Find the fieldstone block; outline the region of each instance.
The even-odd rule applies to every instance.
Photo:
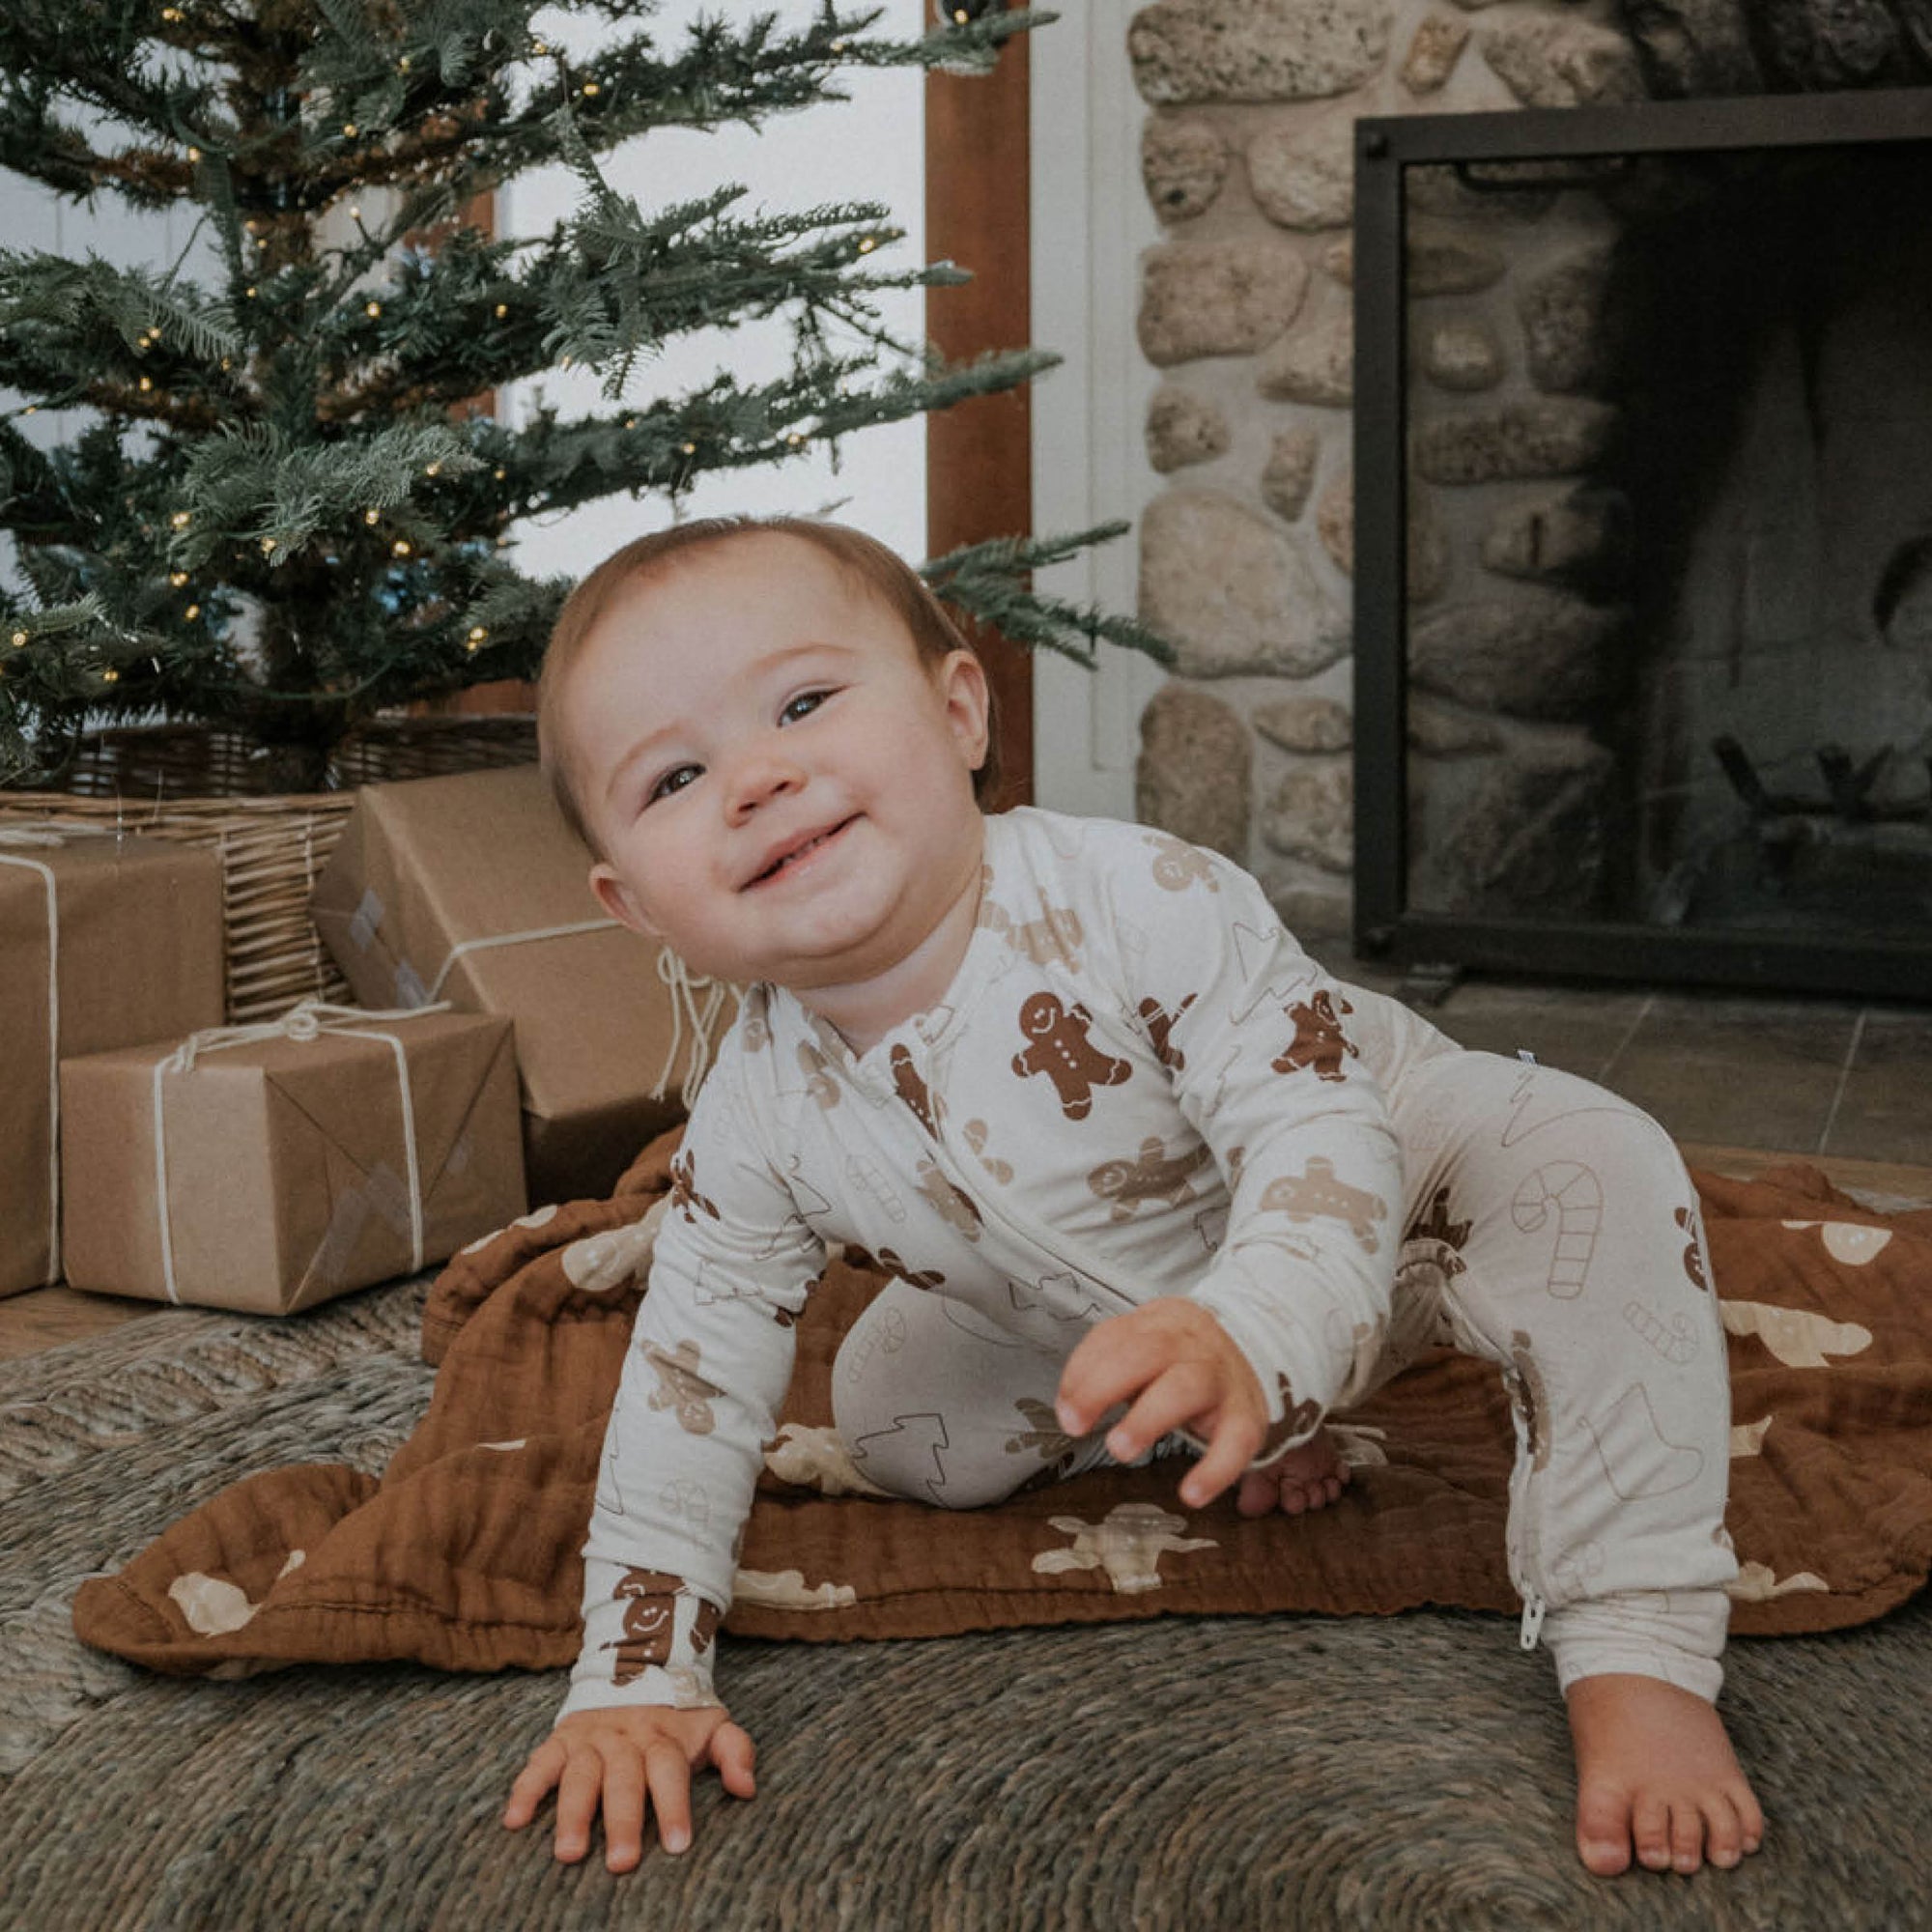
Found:
[[[1739,0],[1622,0],[1621,13],[1651,94],[1660,99],[1685,99],[1765,93],[1767,85],[1750,43],[1747,22]]]
[[[1499,281],[1507,269],[1505,259],[1497,249],[1477,238],[1461,235],[1443,228],[1411,228],[1405,250],[1406,291],[1412,298],[1476,293]]]
[[[1471,34],[1468,23],[1449,15],[1431,14],[1418,24],[1399,73],[1403,84],[1411,94],[1420,95],[1440,90],[1453,71]]]
[[[1177,644],[1177,672],[1199,678],[1251,672],[1308,677],[1345,655],[1350,639],[1348,619],[1330,602],[1298,542],[1241,502],[1221,493],[1193,489],[1169,492],[1150,505],[1142,518],[1139,608],[1142,618]]]
[[[1267,802],[1262,819],[1263,838],[1272,850],[1342,876],[1352,871],[1353,791],[1351,767],[1347,761],[1314,765],[1291,771],[1278,783]]]
[[[1526,107],[1558,107],[1638,102],[1646,97],[1633,46],[1621,34],[1584,19],[1523,14],[1484,28],[1480,43],[1485,60]]]
[[[1414,687],[1474,708],[1496,711],[1523,719],[1564,723],[1587,721],[1615,679],[1626,618],[1622,611],[1596,606],[1555,590],[1540,590],[1514,600],[1454,605],[1410,626],[1407,668]]]
[[[1451,910],[1469,913],[1584,914],[1597,904],[1605,882],[1618,812],[1612,753],[1581,738],[1520,753],[1483,777],[1456,821],[1432,851]]]
[[[1621,492],[1588,485],[1568,487],[1517,499],[1498,511],[1481,540],[1480,556],[1485,568],[1508,577],[1578,587],[1600,586],[1618,580],[1628,568],[1632,507]]]
[[[1151,104],[1171,104],[1203,100],[1264,101],[1312,99],[1337,95],[1356,87],[1379,70],[1387,53],[1391,17],[1388,0],[1157,0],[1132,16],[1127,39],[1136,86]]]
[[[1250,354],[1268,344],[1293,322],[1305,297],[1310,272],[1293,247],[1283,241],[1175,241],[1151,249],[1145,259],[1138,327],[1141,351],[1152,364],[1162,367],[1203,355]]]
[[[1522,288],[1518,300],[1529,374],[1538,388],[1554,394],[1600,390],[1608,379],[1615,336],[1606,307],[1609,297],[1613,255],[1610,244],[1600,244],[1571,255],[1543,270]]]
[[[1141,155],[1144,185],[1152,207],[1163,220],[1181,220],[1198,214],[1215,200],[1232,161],[1229,148],[1217,128],[1205,119],[1151,116],[1143,128]]]
[[[1264,355],[1256,374],[1260,391],[1270,398],[1329,407],[1347,407],[1352,400],[1353,339],[1351,316],[1344,312],[1281,337]]]
[[[1168,383],[1159,388],[1151,401],[1146,427],[1146,444],[1151,465],[1157,471],[1165,473],[1222,455],[1231,445],[1231,429],[1218,404],[1179,385]]]
[[[1351,220],[1353,205],[1353,117],[1348,114],[1331,114],[1311,128],[1263,130],[1247,147],[1249,184],[1257,204],[1270,219],[1293,230],[1311,231],[1346,226]]]
[[[1409,694],[1406,721],[1407,743],[1420,753],[1440,758],[1465,757],[1499,751],[1504,741],[1492,721]]]
[[[1426,492],[1415,492],[1410,495],[1406,530],[1406,597],[1412,607],[1430,603],[1441,595],[1449,577],[1450,548]],[[1354,501],[1351,473],[1345,472],[1337,476],[1323,493],[1317,508],[1317,528],[1324,548],[1342,572],[1353,576]]]
[[[1491,388],[1501,381],[1505,369],[1503,349],[1490,324],[1478,318],[1426,324],[1419,332],[1418,357],[1424,374],[1439,387],[1458,392],[1475,392]]]
[[[1352,741],[1352,716],[1348,706],[1328,697],[1299,696],[1272,700],[1257,707],[1251,716],[1255,727],[1270,741],[1288,751],[1304,753],[1333,753],[1349,749]]]
[[[1276,434],[1260,482],[1261,495],[1270,509],[1291,523],[1299,517],[1307,502],[1320,451],[1320,434],[1311,426],[1299,423]]]
[[[1141,720],[1142,746],[1136,768],[1135,807],[1137,819],[1242,863],[1246,857],[1251,805],[1252,749],[1247,729],[1231,706],[1209,694],[1177,683],[1166,684],[1150,702]]]
[[[1443,416],[1420,426],[1412,439],[1412,460],[1417,473],[1431,482],[1457,484],[1573,475],[1588,469],[1604,452],[1617,413],[1610,405],[1582,398],[1552,398]]]
[[[1907,77],[1898,21],[1884,0],[1755,0],[1758,44],[1775,77],[1800,89],[1817,91],[1861,88]]]
[[[1313,886],[1299,886],[1270,893],[1269,897],[1288,931],[1297,937],[1337,938],[1349,935],[1352,924],[1352,895],[1345,888],[1328,892]]]

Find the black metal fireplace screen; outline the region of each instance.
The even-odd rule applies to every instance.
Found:
[[[1401,963],[1932,1000],[1932,89],[1508,113],[1370,119],[1358,124],[1355,251],[1355,878],[1357,946]]]

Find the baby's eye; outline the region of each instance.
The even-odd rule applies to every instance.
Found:
[[[661,776],[652,785],[646,797],[646,804],[655,803],[684,788],[700,775],[701,768],[689,764],[673,768]]]
[[[780,724],[795,722],[812,712],[825,702],[833,693],[821,690],[803,693],[789,700],[782,708],[780,714]]]

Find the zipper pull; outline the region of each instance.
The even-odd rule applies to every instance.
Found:
[[[1528,1593],[1525,1598],[1520,1634],[1520,1645],[1522,1650],[1531,1651],[1536,1647],[1547,1608],[1544,1598],[1534,1593]]]

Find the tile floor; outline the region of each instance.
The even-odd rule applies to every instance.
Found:
[[[1343,942],[1314,949],[1331,972],[1360,984],[1412,999],[1445,1031],[1463,1044],[1512,1054],[1526,1047],[1541,1061],[1605,1084],[1654,1114],[1682,1143],[1932,1169],[1932,1005],[1865,1005],[1855,1001],[1594,985],[1533,984],[1469,976],[1433,1007],[1386,966],[1354,960]]]
[[[1542,1061],[1611,1086],[1654,1114],[1700,1163],[1747,1175],[1766,1153],[1810,1156],[1840,1181],[1889,1195],[1932,1201],[1932,1006],[1867,1006],[1852,1002],[1636,988],[1522,983],[1472,976],[1454,985],[1436,1006],[1418,1000],[1437,1025],[1463,1044],[1513,1054],[1525,1047]],[[156,1305],[84,1294],[57,1286],[0,1301],[0,1359],[29,1354],[154,1312]],[[1405,993],[1402,974],[1350,957],[1345,941],[1312,948],[1338,977],[1386,993]]]

